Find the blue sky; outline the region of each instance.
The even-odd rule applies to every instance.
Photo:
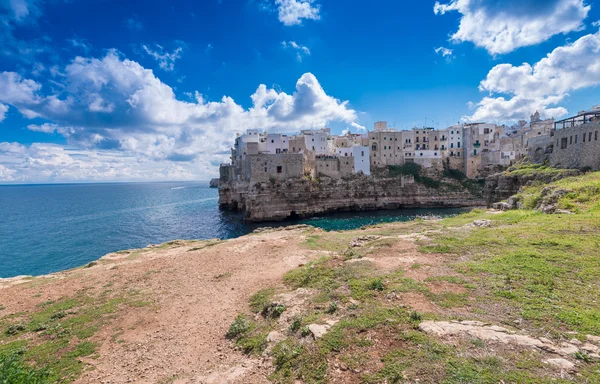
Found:
[[[538,110],[546,117],[562,117],[599,103],[600,67],[600,3],[580,0],[457,0],[405,2],[394,1],[268,0],[138,1],[80,0],[0,0],[0,183],[206,179],[217,174],[217,164],[224,162],[236,132],[258,127],[275,132],[293,132],[303,128],[333,127],[336,133],[348,128],[362,133],[380,119],[402,129],[425,125],[442,128],[460,121],[513,122]]]

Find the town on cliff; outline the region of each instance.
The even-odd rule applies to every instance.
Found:
[[[512,126],[483,123],[457,124],[444,129],[428,127],[399,130],[388,126],[387,122],[375,122],[373,130],[363,134],[346,132],[342,135],[333,135],[330,129],[303,130],[298,134],[269,133],[250,128],[245,134],[238,134],[231,152],[231,163],[220,165],[219,192],[221,208],[242,210],[251,221],[278,220],[298,216],[306,216],[339,210],[356,210],[412,207],[481,205],[483,200],[479,197],[461,193],[456,187],[433,191],[427,183],[415,183],[415,171],[406,173],[406,169],[419,169],[421,174],[432,175],[454,172],[466,179],[483,179],[527,157],[536,162],[546,162],[553,167],[600,169],[600,160],[597,155],[599,149],[600,109],[600,105],[563,120],[542,119],[538,112],[533,113],[529,122],[521,121]],[[389,170],[399,170],[395,181],[388,177],[382,184],[375,175],[389,175]],[[315,180],[319,182],[318,188],[313,187]]]

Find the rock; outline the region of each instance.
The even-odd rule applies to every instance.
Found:
[[[538,210],[545,214],[552,214],[555,212],[557,208],[555,204],[551,204],[547,205],[543,205],[539,206]]]
[[[555,210],[554,214],[567,214],[571,215],[575,213],[572,212],[567,210],[566,210],[559,209]]]
[[[586,338],[588,341],[597,345],[600,345],[600,338],[599,336],[587,335],[586,334]]]
[[[543,361],[546,363],[556,368],[563,370],[572,370],[575,368],[575,364],[563,358],[552,358],[554,359],[550,359]]]
[[[209,187],[212,188],[218,188],[219,186],[219,181],[221,181],[217,178],[214,178],[210,180]]]
[[[599,353],[598,352],[600,348],[597,346],[593,344],[589,343],[586,343],[580,347],[580,350],[584,351],[591,354],[595,353]]]
[[[473,222],[473,226],[478,227],[490,227],[492,222],[489,220],[476,220]]]
[[[518,197],[514,195],[505,200],[509,207],[509,209],[517,209],[518,207],[519,198],[516,198]]]
[[[320,338],[324,336],[329,330],[331,326],[330,325],[316,324],[311,324],[307,326],[312,335],[315,340]]]
[[[580,346],[584,344],[579,340],[575,338],[571,338],[573,339],[569,340],[569,343],[573,345]]]
[[[267,336],[267,342],[272,343],[277,343],[285,339],[285,335],[278,331],[271,331]]]
[[[366,236],[361,236],[352,240],[349,244],[349,247],[362,247],[367,243],[371,241],[377,240],[381,238],[381,236],[371,235],[364,235]]]
[[[557,353],[564,356],[569,355],[575,354],[579,351],[578,347],[572,344],[564,342],[561,342],[559,346]]]
[[[506,202],[497,202],[499,203],[494,203],[492,204],[492,208],[503,211],[507,211],[511,209],[511,206]]]
[[[419,329],[426,333],[441,337],[461,336],[473,338],[477,338],[484,341],[526,347],[535,348],[564,356],[575,354],[579,351],[578,347],[572,344],[564,342],[557,346],[548,339],[544,338],[538,339],[528,335],[519,334],[502,327],[495,325],[487,325],[481,322],[475,321],[450,322],[444,321],[424,321],[419,324]]]

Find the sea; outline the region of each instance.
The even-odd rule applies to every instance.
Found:
[[[308,224],[327,230],[353,229],[376,223],[411,220],[418,216],[429,215],[447,216],[461,213],[465,209],[410,209],[364,212],[347,212],[321,216],[297,221],[273,223],[247,223],[240,213],[218,210],[218,190],[209,188],[207,183],[179,182],[158,183],[122,183],[31,185],[10,185],[0,186],[0,279],[22,275],[40,275],[78,267],[97,259],[108,253],[128,249],[139,248],[176,239],[229,239],[247,234],[259,227],[298,224]]]

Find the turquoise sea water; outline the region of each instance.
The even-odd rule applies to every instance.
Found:
[[[237,237],[251,232],[258,227],[288,225],[292,223],[244,223],[240,214],[220,211],[218,207],[218,193],[216,189],[211,189],[204,183],[178,183],[87,184],[7,186],[0,186],[0,277],[10,277],[20,275],[38,275],[81,266],[106,254],[119,250],[143,247],[176,239],[200,239]],[[374,223],[396,221],[407,221],[419,215],[447,215],[459,213],[460,209],[412,209],[402,210],[335,214],[293,222],[310,224],[327,230],[351,229]]]

